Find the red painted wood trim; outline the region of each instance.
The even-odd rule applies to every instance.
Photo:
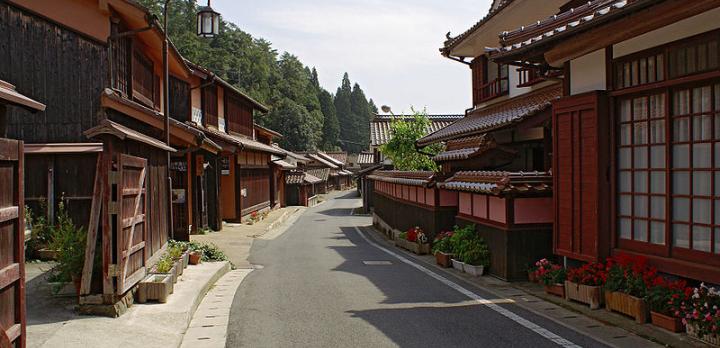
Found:
[[[457,207],[448,207],[432,206],[415,202],[410,201],[395,197],[391,195],[381,192],[375,190],[375,193],[397,202],[398,202],[431,211],[452,210]]]
[[[482,225],[485,225],[501,229],[506,231],[510,230],[510,225],[495,221],[481,218],[469,215],[463,214],[458,213],[456,217],[457,218],[470,221],[475,222]]]

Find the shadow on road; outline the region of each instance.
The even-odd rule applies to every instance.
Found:
[[[331,208],[333,209],[329,209],[317,212],[319,214],[325,215],[328,216],[348,216],[352,212],[353,208]]]
[[[333,198],[336,199],[355,199],[360,197],[359,192],[355,190],[352,191],[347,193],[340,196]]]

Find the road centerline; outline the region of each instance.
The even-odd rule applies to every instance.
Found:
[[[371,240],[356,226],[354,226],[355,232],[369,244],[378,249],[394,257],[400,261],[415,268],[420,271],[477,302],[532,331],[545,338],[563,347],[580,347],[580,346],[523,317],[496,304],[491,300],[486,299],[472,291],[422,266],[408,259],[401,255],[378,244]]]

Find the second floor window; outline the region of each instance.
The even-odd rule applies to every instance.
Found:
[[[158,82],[154,74],[153,62],[149,59],[141,52],[137,50],[133,52],[132,69],[132,78],[133,98],[147,106],[152,107],[159,104],[159,89],[157,86]]]
[[[507,94],[509,90],[508,65],[497,64],[488,60],[485,56],[476,58],[471,64],[473,89],[473,101],[475,105],[488,100]]]
[[[205,126],[211,125],[218,128],[218,109],[217,86],[209,86],[204,89],[203,93],[204,99],[203,103],[204,107],[204,116]]]
[[[228,131],[231,131],[253,137],[253,124],[252,109],[245,103],[238,98],[233,96],[228,96],[226,99],[226,119]]]

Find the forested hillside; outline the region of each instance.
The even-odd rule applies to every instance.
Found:
[[[334,94],[319,85],[317,69],[304,65],[297,57],[287,52],[281,53],[268,41],[245,32],[233,23],[222,21],[220,25],[220,35],[210,39],[196,37],[196,19],[197,5],[195,0],[177,0],[172,2],[168,18],[169,34],[173,43],[184,57],[209,69],[269,107],[271,111],[267,115],[256,117],[257,122],[281,133],[286,137],[280,141],[282,146],[294,151],[317,150],[333,150],[342,149],[354,154],[368,148],[369,119],[377,110],[372,99],[368,100],[358,83],[352,84],[346,72],[340,86]],[[162,0],[138,0],[162,20]]]

